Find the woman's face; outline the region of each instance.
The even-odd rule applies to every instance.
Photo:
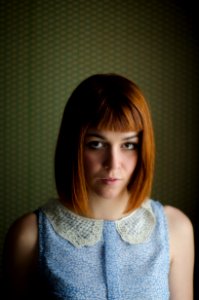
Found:
[[[84,151],[83,156],[86,180],[89,197],[93,199],[97,198],[106,199],[126,200],[129,196],[127,188],[129,182],[135,169],[138,159],[138,148],[139,140],[138,133],[129,131],[125,132],[120,132],[101,130],[92,128],[87,131],[85,138]]]

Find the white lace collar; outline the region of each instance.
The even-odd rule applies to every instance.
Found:
[[[60,236],[69,241],[76,247],[91,246],[97,243],[102,237],[103,224],[107,221],[92,219],[80,216],[72,212],[66,208],[57,200],[53,199],[48,202],[41,208],[47,217],[54,229]],[[135,244],[142,243],[150,236],[155,225],[156,220],[151,205],[151,200],[148,200],[142,204],[142,206],[134,211],[126,217],[115,221],[108,221],[110,222],[114,222],[117,230],[122,239],[127,242],[131,244]]]

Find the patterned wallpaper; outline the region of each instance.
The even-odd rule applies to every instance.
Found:
[[[100,0],[25,1],[0,1],[0,64],[1,68],[0,83],[0,106],[1,110],[0,125],[1,146],[0,151],[0,244],[2,245],[6,230],[15,219],[26,211],[33,210],[49,198],[56,196],[53,169],[53,160],[56,141],[64,106],[69,96],[78,83],[89,75],[100,72],[115,72],[131,78],[142,88],[150,104],[154,123],[157,150],[153,197],[163,202],[177,206],[190,216],[194,223],[196,219],[197,198],[198,150],[198,113],[197,104],[199,95],[198,86],[199,71],[197,18],[193,4],[170,0]]]

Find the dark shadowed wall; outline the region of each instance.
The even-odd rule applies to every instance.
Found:
[[[25,1],[9,0],[0,2],[0,64],[1,68],[0,83],[0,135],[1,139],[0,148],[0,244],[1,250],[6,231],[12,222],[24,212],[33,210],[51,197],[56,196],[53,169],[53,160],[56,141],[64,106],[69,96],[78,83],[89,75],[100,72],[115,72],[131,78],[142,88],[150,104],[154,123],[156,142],[156,169],[152,196],[166,204],[171,204],[181,209],[191,218],[196,234],[198,230],[197,216],[198,212],[198,129],[199,69],[197,19],[197,10],[191,0],[182,4],[181,1],[167,0],[95,0]]]

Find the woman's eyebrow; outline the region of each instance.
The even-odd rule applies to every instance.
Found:
[[[137,133],[133,135],[128,137],[123,138],[122,140],[127,141],[132,139],[137,138],[139,137],[139,133],[138,135]]]
[[[89,133],[88,134],[87,132],[86,137],[96,137],[101,139],[105,139],[106,138],[102,135],[97,133],[91,132]]]

